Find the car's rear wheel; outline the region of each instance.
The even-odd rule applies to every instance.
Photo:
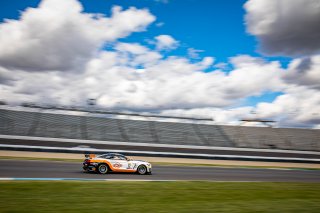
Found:
[[[101,174],[106,174],[108,171],[108,166],[105,164],[100,164],[98,167],[98,172]]]
[[[147,169],[146,166],[142,165],[140,165],[137,170],[138,174],[143,175],[147,173]]]

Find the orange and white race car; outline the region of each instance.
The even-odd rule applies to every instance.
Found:
[[[101,174],[105,174],[109,172],[126,172],[137,173],[142,175],[147,174],[151,174],[152,170],[152,165],[149,163],[145,161],[135,160],[133,160],[121,154],[115,153],[108,153],[100,155],[96,156],[97,155],[91,154],[85,155],[86,158],[83,163],[83,170],[87,172],[94,171],[92,172],[97,172]]]

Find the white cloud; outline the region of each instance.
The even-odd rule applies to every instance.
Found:
[[[117,50],[121,52],[126,52],[137,55],[144,54],[148,52],[148,48],[145,47],[139,44],[135,43],[118,43],[115,48]]]
[[[214,67],[219,69],[223,70],[227,69],[228,65],[227,63],[221,62],[216,64],[215,63]]]
[[[140,65],[144,66],[148,66],[157,63],[162,57],[158,52],[150,50],[150,49],[137,43],[117,43],[115,47],[115,49],[118,53],[118,57],[122,59],[123,65],[127,65],[135,67]]]
[[[245,125],[241,121],[241,119],[263,119],[276,121],[275,126],[286,127],[304,127],[319,128],[320,118],[320,96],[317,90],[309,89],[305,87],[294,87],[285,89],[285,94],[278,96],[272,103],[263,102],[259,103],[256,107],[250,106],[227,108],[218,108],[206,107],[187,109],[170,109],[161,111],[161,115],[186,116],[200,118],[211,118],[218,124]],[[258,121],[257,123],[247,123],[256,126],[261,125]]]
[[[195,59],[199,59],[200,58],[199,53],[204,52],[203,50],[198,50],[193,48],[189,48],[187,49],[188,53],[188,56],[191,58]]]
[[[173,49],[177,48],[179,42],[175,40],[172,36],[168,35],[160,35],[155,37],[156,41],[156,45],[157,49],[161,50],[166,49]]]
[[[249,0],[244,7],[247,13],[245,18],[248,32],[256,36],[260,42],[261,50],[268,55],[284,55],[291,56],[312,55],[320,52],[320,44],[319,40],[320,36],[320,27],[319,23],[320,17],[320,1],[316,0]]]
[[[160,22],[156,23],[157,28],[158,27],[160,27],[164,26],[165,23],[163,22]]]
[[[155,17],[146,10],[140,10],[132,8],[122,11],[121,7],[115,6],[112,10],[112,16],[108,18],[100,14],[94,14],[82,13],[83,7],[77,0],[43,0],[40,4],[38,8],[29,8],[22,12],[20,20],[6,20],[5,23],[0,24],[0,65],[9,68],[18,68],[31,71],[54,70],[74,70],[84,65],[97,51],[105,42],[109,42],[126,36],[133,32],[143,31],[147,25],[154,21]]]
[[[258,95],[266,91],[279,91],[285,86],[281,79],[281,72],[283,71],[280,64],[276,61],[272,62],[268,62],[264,61],[260,58],[251,57],[246,55],[241,55],[236,57],[231,58],[231,62],[235,68],[229,75],[230,79],[229,80],[228,91],[232,94],[243,94]]]
[[[308,126],[312,126],[320,123],[320,95],[318,90],[310,89],[302,86],[302,87],[293,86],[286,89],[284,94],[277,97],[276,100],[271,103],[262,103],[258,104],[257,109],[257,113],[262,117],[268,118],[272,117],[279,121],[279,125],[285,126],[289,126],[296,125],[301,126],[305,125]]]
[[[284,77],[285,80],[290,83],[298,85],[302,85],[320,90],[320,55],[315,55],[315,56],[303,58],[294,59],[289,65],[289,67]]]
[[[182,109],[174,109],[164,110],[160,113],[163,115],[180,116],[199,118],[207,118],[211,119],[217,124],[229,124],[238,125],[242,122],[239,121],[249,114],[253,109],[253,107],[240,107],[232,109],[215,108],[211,107],[204,107],[204,108]]]
[[[258,64],[253,61],[246,67],[237,68],[228,74],[218,71],[202,72],[212,65],[213,59],[208,56],[198,63],[192,63],[185,58],[171,57],[164,59],[155,58],[143,62],[143,71],[135,67],[140,56],[149,55],[151,51],[144,47],[137,44],[128,45],[128,44],[119,43],[116,51],[104,51],[100,53],[99,57],[92,59],[87,65],[84,71],[76,74],[56,72],[32,73],[24,71],[14,71],[20,79],[7,89],[6,97],[11,100],[20,98],[21,94],[26,94],[25,98],[45,102],[51,102],[55,101],[61,104],[69,104],[73,101],[78,104],[83,104],[89,98],[96,98],[98,105],[110,108],[125,108],[138,110],[145,109],[161,110],[175,108],[181,108],[222,107],[235,104],[247,96],[258,95],[267,90],[273,90],[279,88],[278,72],[279,68],[277,63],[270,63]],[[130,51],[134,53],[129,57],[123,56],[123,51]]]

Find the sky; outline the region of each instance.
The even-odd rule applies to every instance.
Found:
[[[276,126],[289,127],[320,128],[320,2],[316,0],[178,0],[41,0],[2,0],[0,10],[0,99],[11,105],[17,105],[27,102],[72,106],[85,106],[88,99],[95,99],[97,107],[118,111],[148,112],[164,115],[212,118],[215,123],[237,125],[241,119],[266,119],[276,121]]]

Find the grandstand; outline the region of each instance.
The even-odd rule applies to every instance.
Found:
[[[227,147],[235,147],[265,149],[299,150],[312,151],[320,151],[320,130],[280,128],[260,127],[229,126],[225,125],[214,125],[195,123],[169,122],[150,120],[142,120],[124,119],[103,117],[92,114],[81,115],[61,114],[50,112],[11,110],[13,109],[0,109],[0,135],[6,135],[27,136],[53,138],[59,138],[108,141],[121,142],[131,142],[164,144],[185,145]]]

